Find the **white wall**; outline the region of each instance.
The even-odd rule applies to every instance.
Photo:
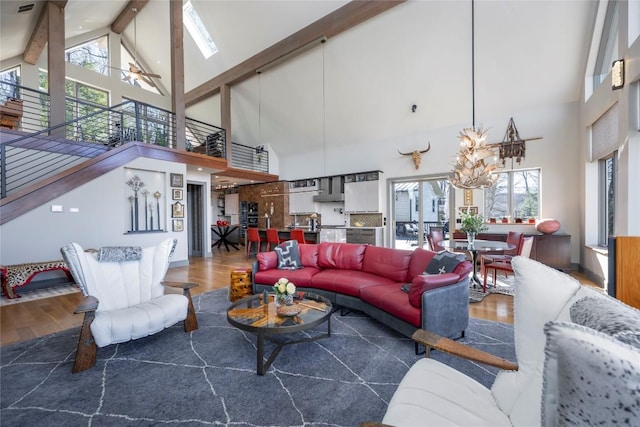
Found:
[[[29,262],[37,262],[61,259],[60,248],[70,242],[76,242],[84,248],[96,248],[103,246],[135,245],[146,246],[153,245],[166,238],[177,238],[178,244],[171,262],[188,262],[187,232],[171,232],[170,212],[171,204],[171,189],[169,179],[169,173],[185,174],[185,185],[183,189],[186,197],[186,165],[170,162],[139,158],[96,179],[73,190],[68,193],[13,220],[0,226],[0,264],[7,265]],[[152,233],[127,233],[130,228],[128,197],[132,194],[125,185],[126,177],[125,168],[166,172],[165,187],[162,191],[161,208],[166,232]],[[51,205],[60,205],[64,208],[62,213],[51,212]],[[70,212],[71,208],[79,209],[77,213]]]

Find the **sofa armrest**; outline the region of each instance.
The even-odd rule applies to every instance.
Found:
[[[425,346],[426,350],[425,354],[428,358],[430,350],[434,349],[473,361],[481,363],[504,370],[518,370],[518,365],[512,362],[483,351],[468,346],[455,341],[421,329],[419,329],[413,334],[412,338],[417,342]]]
[[[460,279],[459,275],[455,273],[443,273],[445,274],[433,275],[424,274],[416,276],[412,281],[412,282],[409,294],[409,301],[411,305],[417,308],[421,308],[421,302],[422,294],[427,291],[450,285],[457,283]]]

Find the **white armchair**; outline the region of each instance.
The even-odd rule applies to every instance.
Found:
[[[512,260],[516,278],[514,334],[517,365],[420,329],[412,337],[430,349],[435,349],[502,368],[490,390],[462,373],[440,362],[426,358],[415,363],[404,377],[390,402],[382,423],[394,426],[527,426],[586,425],[640,425],[640,312],[597,291],[581,285],[571,277],[527,258],[517,257]],[[363,422],[362,426],[381,425]]]
[[[172,239],[168,239],[153,247],[108,247],[86,251],[76,243],[70,243],[60,249],[70,271],[85,297],[76,310],[76,314],[84,313],[84,319],[78,343],[73,370],[74,374],[96,365],[96,348],[140,338],[156,333],[183,320],[185,332],[195,331],[198,327],[189,289],[199,285],[192,283],[163,282],[176,241]],[[183,293],[166,291],[166,287],[181,288]]]

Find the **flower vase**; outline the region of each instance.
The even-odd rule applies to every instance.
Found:
[[[469,232],[467,234],[467,240],[469,245],[473,245],[475,240],[476,234],[477,233]]]
[[[275,303],[276,307],[279,307],[293,304],[293,295],[283,294],[277,294],[275,298]]]

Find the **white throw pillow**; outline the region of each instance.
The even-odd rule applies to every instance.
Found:
[[[564,322],[549,322],[545,328],[547,339],[545,350],[546,357],[544,369],[544,390],[542,400],[542,425],[547,427],[585,425],[640,425],[640,351],[636,348],[622,343],[611,336],[577,324]]]
[[[568,275],[529,258],[515,257],[512,261],[515,278],[514,317],[514,338],[517,361],[519,368],[517,372],[503,372],[499,373],[492,387],[492,392],[501,410],[508,414],[514,425],[540,425],[540,409],[545,342],[544,325],[548,322],[556,319],[581,286],[579,282]]]

